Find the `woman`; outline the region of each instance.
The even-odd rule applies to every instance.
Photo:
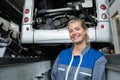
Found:
[[[54,63],[53,68],[51,74],[51,76],[52,80],[105,80],[105,68],[106,60],[103,54],[100,52],[91,48],[87,45],[87,42],[89,38],[87,32],[87,28],[84,22],[80,19],[75,19],[71,20],[68,24],[68,28],[70,37],[73,42],[73,44],[74,44],[72,48],[68,48],[66,49],[61,51],[56,60]]]

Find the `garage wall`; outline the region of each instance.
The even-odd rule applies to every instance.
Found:
[[[110,9],[109,14],[110,12],[110,20],[111,18],[110,22],[111,20],[112,31],[113,37],[112,35],[113,39],[113,43],[115,48],[115,52],[116,54],[120,53],[120,34],[119,36],[120,28],[120,7],[119,3],[120,5],[120,0],[114,0],[112,4],[110,5]]]

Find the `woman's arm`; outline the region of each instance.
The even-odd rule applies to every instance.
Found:
[[[51,73],[51,78],[52,80],[56,80],[58,67],[59,61],[58,57],[57,57],[53,65]]]
[[[105,77],[105,65],[107,62],[106,58],[103,56],[99,58],[96,62],[94,66],[93,71],[92,80],[106,80]]]

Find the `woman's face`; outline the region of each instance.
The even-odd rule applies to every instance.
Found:
[[[85,36],[87,32],[85,32],[87,31],[83,29],[80,22],[76,21],[76,22],[71,23],[68,27],[70,37],[74,44],[75,43],[81,43],[85,41]]]

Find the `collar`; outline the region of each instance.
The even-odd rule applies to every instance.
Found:
[[[83,50],[82,50],[81,54],[83,55],[87,53],[90,48],[87,44]],[[71,48],[71,53],[73,49],[73,45]]]
[[[86,47],[82,50],[81,54],[83,55],[87,53],[90,48],[87,44]]]

